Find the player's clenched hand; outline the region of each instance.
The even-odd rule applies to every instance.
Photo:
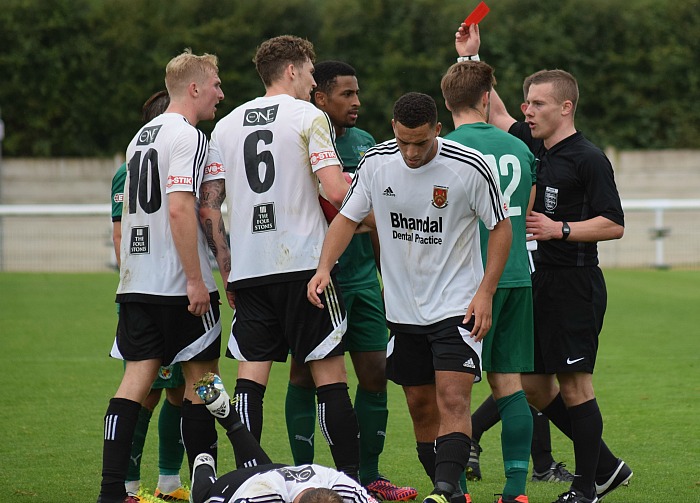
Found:
[[[474,326],[470,334],[477,342],[482,340],[486,335],[490,329],[492,324],[492,296],[478,291],[469,305],[463,323],[467,324],[473,315],[474,317]]]
[[[315,306],[323,310],[324,307],[319,296],[330,283],[330,275],[327,273],[317,272],[313,277],[312,277],[307,286],[307,299]]]
[[[556,239],[560,239],[562,236],[562,223],[553,220],[541,213],[533,211],[526,218],[526,232],[533,235],[527,237],[528,241],[536,240],[541,241]]]
[[[201,278],[199,281],[187,281],[187,294],[189,302],[188,311],[195,316],[201,316],[210,310],[210,298],[209,291]]]

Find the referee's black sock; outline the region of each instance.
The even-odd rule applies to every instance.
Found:
[[[98,501],[104,502],[121,501],[126,498],[125,482],[131,450],[134,432],[141,407],[139,403],[123,398],[111,398],[104,419],[103,463],[100,495]]]
[[[244,425],[249,429],[255,439],[260,442],[262,432],[263,420],[263,401],[266,387],[252,380],[242,378],[238,378],[236,382],[234,393],[235,409]]]
[[[540,473],[544,472],[550,469],[554,461],[552,454],[550,422],[546,415],[538,411],[534,407],[530,406],[530,410],[533,418],[533,432],[531,448],[531,454],[533,465],[533,471]]]
[[[571,424],[571,417],[560,392],[551,403],[541,410],[557,428],[570,439],[573,439]],[[598,468],[597,472],[600,478],[608,478],[603,476],[611,473],[616,469],[618,461],[616,456],[610,450],[604,441],[601,438],[600,447],[600,452],[598,462]]]
[[[477,442],[479,442],[482,434],[498,423],[501,419],[496,401],[492,395],[488,396],[472,415],[472,439]]]
[[[594,482],[598,461],[603,425],[602,417],[596,400],[594,399],[569,408],[571,418],[576,470],[576,475],[571,487],[578,489],[588,498],[593,498],[595,494]]]
[[[337,470],[344,473],[354,480],[359,481],[359,428],[355,411],[350,400],[347,383],[342,382],[317,387],[318,419],[321,431],[329,445]]]
[[[195,458],[202,453],[208,453],[217,461],[217,435],[215,418],[209,411],[204,404],[194,404],[189,399],[184,399],[181,409],[181,433],[188,459],[190,478],[192,474],[192,469]]]

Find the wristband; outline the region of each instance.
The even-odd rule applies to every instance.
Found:
[[[569,225],[568,222],[564,221],[563,223],[562,221],[562,236],[561,240],[565,240],[569,237],[570,233],[571,230]]]
[[[475,53],[475,55],[464,56],[460,56],[457,58],[457,62],[474,61],[480,61],[479,55]]]

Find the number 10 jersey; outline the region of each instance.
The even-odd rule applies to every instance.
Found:
[[[155,118],[140,129],[127,148],[127,176],[125,181],[122,220],[122,229],[120,281],[117,291],[117,302],[133,301],[175,304],[187,304],[187,284],[179,256],[172,237],[169,215],[168,193],[181,191],[188,192],[197,198],[207,151],[207,137],[187,121],[184,116],[174,113],[165,113]],[[217,290],[208,258],[206,240],[200,228],[197,235],[200,266],[205,283],[210,293]]]

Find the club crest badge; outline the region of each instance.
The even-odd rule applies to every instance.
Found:
[[[441,209],[445,208],[448,204],[447,197],[448,191],[448,187],[437,186],[433,186],[432,204],[436,208]]]
[[[545,208],[548,212],[553,212],[557,206],[558,200],[558,188],[546,187],[544,198]]]

